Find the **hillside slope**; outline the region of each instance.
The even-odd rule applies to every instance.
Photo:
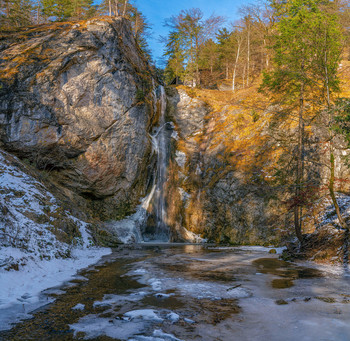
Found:
[[[171,108],[170,115],[174,121],[179,138],[174,143],[174,151],[169,192],[172,201],[169,211],[169,223],[174,225],[179,224],[176,217],[181,216],[181,224],[192,232],[198,233],[212,241],[239,244],[256,244],[269,245],[290,242],[294,237],[292,209],[290,209],[293,183],[293,163],[292,154],[294,121],[280,118],[280,107],[271,105],[270,99],[258,91],[259,78],[252,87],[234,92],[227,91],[191,89],[181,86],[169,90]],[[342,260],[343,233],[340,229],[327,190],[329,171],[327,156],[323,150],[324,131],[315,122],[306,128],[309,135],[309,141],[306,147],[307,159],[311,160],[307,167],[307,177],[313,185],[308,194],[308,204],[304,209],[304,223],[303,232],[308,241],[307,252],[309,258]],[[347,151],[339,150],[336,155],[336,177],[341,180],[336,183],[341,210],[348,218],[350,189],[349,186],[350,172],[346,162]],[[348,96],[348,62],[344,62],[341,71],[343,92],[339,96]],[[197,124],[188,124],[188,120]]]

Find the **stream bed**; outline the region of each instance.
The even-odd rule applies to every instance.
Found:
[[[324,340],[345,341],[350,340],[350,277],[344,277],[340,271],[332,272],[326,267],[320,267],[310,263],[292,263],[279,260],[278,255],[268,254],[268,249],[257,247],[225,248],[195,245],[157,244],[141,244],[133,247],[124,247],[103,258],[98,264],[83,271],[72,281],[60,287],[48,290],[42,294],[50,303],[53,297],[55,301],[33,312],[33,317],[15,325],[11,330],[0,332],[0,340],[127,340],[132,341],[191,340],[220,341],[245,340],[291,340]]]

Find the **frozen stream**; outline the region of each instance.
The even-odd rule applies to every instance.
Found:
[[[15,326],[12,330],[0,333],[0,340],[72,340],[76,339],[156,341],[161,340],[203,340],[207,341],[258,340],[280,341],[303,340],[350,340],[350,279],[342,276],[341,271],[337,272],[325,267],[316,267],[311,264],[289,263],[278,260],[278,256],[269,254],[266,248],[219,248],[194,245],[146,245],[124,248],[103,259],[101,263],[81,273],[82,277],[63,286],[46,292],[47,298],[56,297],[56,301],[35,312],[34,317]]]

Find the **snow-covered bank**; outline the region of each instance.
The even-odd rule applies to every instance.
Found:
[[[17,158],[3,151],[0,151],[0,311],[0,330],[9,328],[10,324],[28,316],[28,313],[43,305],[48,304],[48,298],[41,294],[43,290],[59,285],[71,279],[78,271],[95,263],[103,256],[110,253],[111,249],[95,247],[89,231],[89,224],[73,216],[67,211],[42,182],[33,175],[30,169]]]
[[[43,290],[59,285],[74,278],[74,275],[80,270],[98,262],[101,257],[111,253],[110,249],[93,247],[89,248],[72,249],[72,258],[45,260],[40,261],[31,259],[27,262],[26,266],[17,271],[12,270],[10,271],[0,270],[0,330],[9,329],[12,323],[17,322],[21,319],[30,317],[30,312],[50,302],[46,296],[42,294]],[[26,256],[20,250],[12,248],[2,248],[0,253],[15,257]]]

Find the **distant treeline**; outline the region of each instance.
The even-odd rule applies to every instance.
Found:
[[[272,49],[278,24],[285,14],[282,9],[291,6],[295,7],[294,11],[298,12],[298,8],[310,8],[314,6],[318,7],[321,12],[331,12],[336,15],[344,31],[346,40],[350,24],[349,0],[321,0],[317,1],[303,0],[298,1],[266,0],[253,2],[242,7],[239,11],[241,19],[233,23],[227,23],[223,17],[213,15],[205,19],[203,12],[196,8],[182,11],[177,15],[167,19],[166,24],[170,29],[170,34],[162,39],[166,46],[164,55],[167,60],[165,75],[167,83],[184,82],[188,85],[193,85],[205,87],[212,87],[222,80],[227,79],[225,86],[234,89],[248,87],[256,77],[260,76],[263,71],[270,68],[274,55]]]

